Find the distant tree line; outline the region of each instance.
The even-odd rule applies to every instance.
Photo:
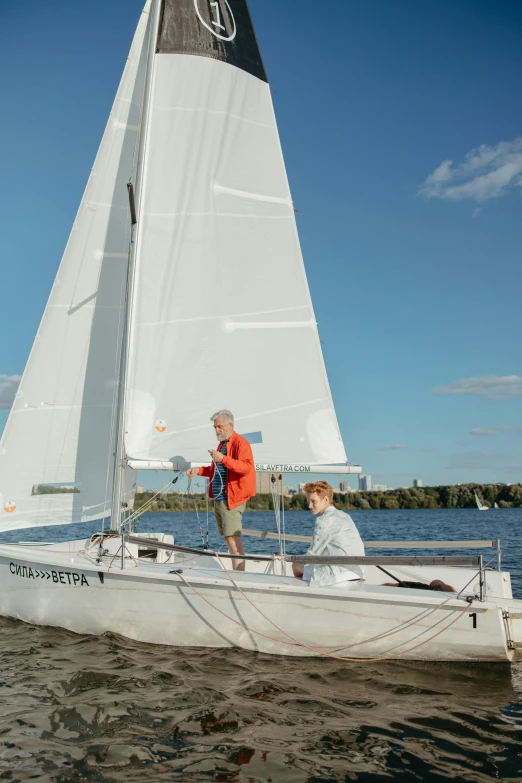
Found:
[[[475,491],[484,505],[493,508],[495,501],[500,508],[517,508],[522,507],[522,484],[462,484],[451,486],[439,486],[416,488],[400,488],[392,490],[348,493],[344,494],[334,493],[334,504],[339,507],[353,510],[358,509],[418,509],[441,508],[476,508]]]
[[[334,505],[338,508],[346,510],[385,509],[426,509],[449,508],[476,508],[474,493],[476,491],[482,502],[491,508],[496,502],[500,508],[522,508],[522,484],[464,484],[452,486],[442,486],[415,488],[402,488],[384,491],[334,493]],[[212,510],[210,503],[203,494],[188,495],[170,494],[162,494],[152,500],[154,493],[138,493],[135,498],[134,506],[136,510],[146,503],[150,503],[149,511],[164,512],[172,511],[181,512]],[[246,510],[255,511],[273,510],[272,494],[259,494],[249,500]],[[284,498],[285,510],[300,510],[308,508],[306,496],[300,493]]]

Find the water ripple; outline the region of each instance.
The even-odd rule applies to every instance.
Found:
[[[182,649],[141,644],[109,634],[99,637],[78,636],[64,630],[32,626],[0,617],[0,781],[52,783],[157,783],[177,781],[248,783],[318,783],[440,781],[520,781],[522,773],[522,666],[425,664],[397,662],[363,664],[324,660],[279,658],[236,650]],[[412,513],[397,530],[398,513],[375,512],[379,527],[372,528],[372,514],[364,516],[364,535],[369,538],[408,536],[421,517],[437,527],[443,514]],[[504,554],[517,582],[521,582],[521,544],[512,535]],[[451,525],[446,515],[441,536],[469,538],[469,530]],[[422,530],[427,538],[435,535],[428,523]],[[257,526],[263,526],[263,517],[256,515]]]
[[[446,780],[468,781],[519,780],[522,776],[521,666],[453,666],[415,663],[351,664],[321,660],[278,658],[239,651],[184,649],[146,645],[113,636],[82,637],[63,631],[1,619],[0,632],[2,640],[0,694],[0,780],[73,782],[152,781],[202,781],[331,783],[335,781]]]

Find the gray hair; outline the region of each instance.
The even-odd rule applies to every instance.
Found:
[[[215,413],[209,418],[213,422],[220,418],[228,419],[233,425],[234,421],[234,416],[230,411],[226,409],[222,409]]]

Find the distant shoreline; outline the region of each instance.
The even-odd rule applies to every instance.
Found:
[[[463,485],[414,488],[401,488],[387,491],[334,493],[334,506],[344,510],[375,510],[382,509],[395,510],[476,508],[475,491],[483,503],[492,508],[496,502],[500,508],[522,508],[522,484],[461,484]],[[208,506],[211,510],[211,504],[202,493],[187,495],[171,493],[158,494],[155,498],[153,492],[135,494],[134,508],[139,509],[145,504],[151,504],[147,511],[156,512],[181,511],[205,511]],[[271,494],[261,494],[249,499],[246,511],[273,511],[273,500]],[[305,494],[298,493],[284,498],[285,511],[308,509]]]

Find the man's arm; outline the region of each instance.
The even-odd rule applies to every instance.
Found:
[[[329,528],[329,525],[322,521],[320,516],[316,521],[312,543],[306,554],[320,556],[325,554],[325,550],[327,550],[328,544],[331,538],[331,532]]]
[[[196,467],[188,469],[187,474],[190,479],[197,475],[200,475],[209,478],[211,477],[212,467],[211,465],[197,468]]]
[[[321,522],[320,518],[316,520],[312,545],[305,554],[319,556],[324,554],[330,537],[328,526]],[[304,566],[298,562],[293,562],[292,565],[293,575],[298,578],[302,578],[304,573]]]

